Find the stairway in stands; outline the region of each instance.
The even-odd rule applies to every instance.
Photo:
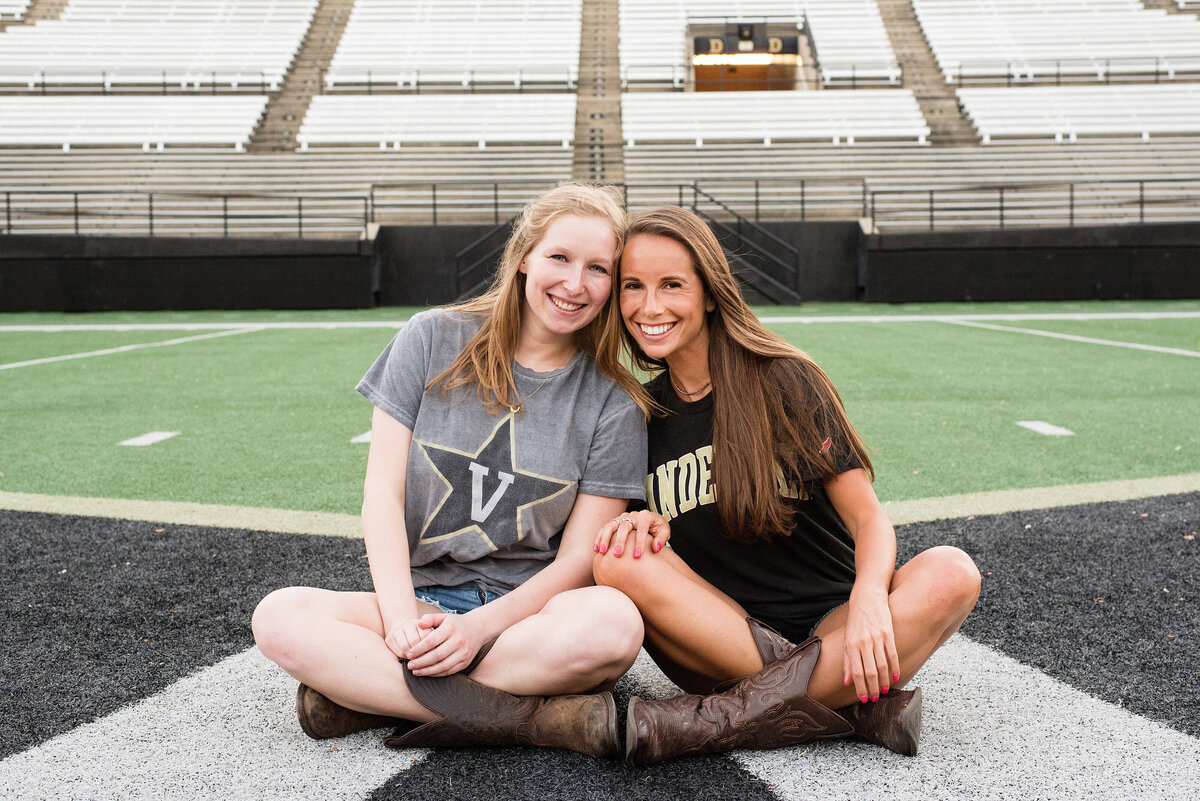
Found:
[[[307,32],[279,91],[272,96],[265,112],[251,139],[247,150],[253,153],[294,151],[296,137],[314,95],[319,93],[322,75],[327,70],[339,43],[354,4],[353,0],[320,0]]]
[[[1200,16],[1200,8],[1196,7],[1188,8],[1180,8],[1176,0],[1141,0],[1142,5],[1147,9],[1162,10],[1170,14],[1174,14],[1195,15]]]
[[[621,111],[619,52],[619,0],[582,0],[575,136],[572,175],[574,179],[618,184],[624,182],[624,168]]]
[[[32,0],[21,20],[17,21],[0,21],[0,32],[9,27],[24,25],[30,25],[42,20],[57,20],[67,5],[68,0]]]
[[[981,140],[974,128],[961,110],[953,87],[947,85],[916,17],[911,0],[877,0],[877,4],[894,51],[903,71],[905,86],[913,91],[931,132],[930,143],[935,146],[946,146],[980,144]]]

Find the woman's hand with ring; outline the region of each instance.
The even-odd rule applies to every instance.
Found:
[[[666,545],[670,535],[670,525],[662,516],[646,510],[635,512],[629,512],[614,519],[601,528],[597,535],[593,551],[603,555],[609,553],[611,547],[612,556],[619,557],[626,551],[628,539],[632,533],[634,539],[632,554],[634,558],[640,558],[648,544],[653,552],[657,553]]]

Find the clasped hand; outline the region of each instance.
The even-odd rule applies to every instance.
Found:
[[[854,684],[856,694],[861,701],[876,700],[900,680],[900,666],[886,592],[881,594],[852,595],[848,605],[848,613],[844,632],[843,685]]]
[[[469,614],[430,613],[417,618],[404,621],[389,630],[385,639],[387,646],[398,658],[408,660],[408,668],[414,675],[431,676],[443,676],[459,672],[470,665],[481,645],[480,640]]]
[[[632,558],[640,558],[648,544],[654,553],[659,552],[667,543],[670,537],[670,525],[662,516],[646,510],[634,512],[626,512],[604,525],[596,535],[593,551],[602,555],[610,553],[615,557],[619,557],[628,550],[628,538],[633,537]]]

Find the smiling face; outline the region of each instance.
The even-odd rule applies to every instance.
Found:
[[[596,319],[610,296],[618,241],[611,224],[602,218],[562,214],[548,223],[543,236],[522,260],[519,270],[526,275],[524,325],[531,327],[529,333],[541,339],[551,339],[574,334]]]
[[[628,331],[648,357],[666,361],[674,367],[683,364],[707,364],[708,342],[708,326],[706,318],[707,295],[687,249],[674,239],[655,234],[641,233],[628,238],[621,263],[620,292],[621,313]]]

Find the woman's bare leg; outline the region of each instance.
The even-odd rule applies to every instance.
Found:
[[[266,597],[255,611],[252,626],[259,649],[295,678],[342,706],[364,712],[419,721],[431,721],[436,717],[410,696],[399,659],[384,644],[382,623],[374,593],[345,593],[311,588],[296,587],[279,590]],[[542,611],[507,629],[471,675],[483,684],[515,694],[543,695],[585,691],[620,676],[634,662],[642,637],[641,619],[632,603],[611,590],[593,587],[559,594]],[[423,611],[437,611],[424,604]]]
[[[747,675],[761,669],[762,663],[745,621],[746,614],[737,604],[697,575],[670,549],[639,558],[603,556],[594,559],[596,582],[621,590],[636,603],[645,621],[648,650],[661,652],[670,662],[718,681]],[[930,656],[959,627],[973,607],[979,593],[979,573],[968,556],[958,549],[945,547],[923,552],[894,573],[889,599],[902,674],[898,687],[911,678]],[[809,696],[834,709],[858,701],[853,686],[843,687],[843,637],[847,611],[844,605],[833,611],[818,627],[817,633],[822,639],[822,650],[809,687]]]

